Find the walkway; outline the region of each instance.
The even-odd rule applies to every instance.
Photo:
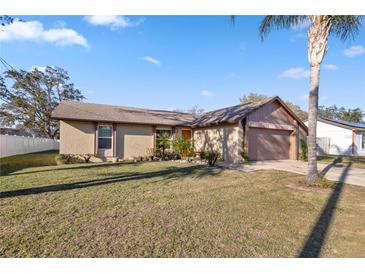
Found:
[[[240,170],[246,172],[250,172],[258,170],[280,170],[302,174],[306,174],[307,170],[307,163],[302,161],[290,160],[277,160],[273,161],[263,161],[251,162],[248,164],[241,165],[243,164],[224,163],[222,162],[218,163],[219,166],[229,168]],[[346,164],[328,164],[318,163],[318,167],[319,171],[325,173],[324,176],[327,179],[335,181],[342,181],[343,183],[361,186],[365,186],[365,169],[355,168],[349,167],[348,169]],[[340,177],[346,169],[347,175]]]

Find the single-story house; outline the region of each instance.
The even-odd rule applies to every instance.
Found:
[[[299,150],[299,139],[307,137],[307,127],[289,108],[279,97],[274,97],[258,103],[248,103],[220,109],[205,113],[199,116],[187,113],[116,106],[68,101],[61,102],[52,114],[52,118],[60,120],[60,154],[92,154],[104,159],[113,157],[124,160],[145,156],[147,151],[156,150],[156,139],[159,133],[164,131],[169,133],[171,137],[183,137],[191,140],[196,152],[212,149],[219,150],[225,161],[242,162],[242,152],[246,150],[251,160],[292,159],[297,159]]]
[[[349,122],[341,120],[334,120],[321,118],[317,118],[317,139],[318,149],[324,154],[340,155],[344,155],[365,156],[365,124],[361,123],[357,123]],[[309,122],[305,122],[306,126]]]

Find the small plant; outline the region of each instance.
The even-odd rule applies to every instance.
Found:
[[[78,155],[72,155],[71,163],[74,164],[79,164],[84,162],[82,156],[77,154]]]
[[[299,155],[299,159],[305,161],[309,160],[308,159],[308,147],[306,142],[302,139],[300,139],[301,153]]]
[[[55,160],[57,165],[69,164],[73,162],[72,161],[73,155],[69,154],[60,154],[55,156]]]
[[[203,160],[207,159],[206,158],[206,154],[207,152],[203,150],[204,151],[201,151],[199,155],[200,155],[200,159]]]
[[[80,155],[84,161],[85,163],[89,163],[92,156],[91,154],[83,154],[81,155]]]
[[[154,160],[155,154],[154,148],[147,148],[145,154],[146,159],[150,161]]]
[[[249,156],[247,151],[245,150],[243,150],[240,154],[244,161],[244,162],[248,162],[249,160]]]
[[[208,165],[210,166],[214,166],[221,155],[219,151],[217,150],[209,150],[207,151],[201,151],[200,156],[203,160],[207,161]]]
[[[55,156],[55,160],[57,165],[69,164],[88,163],[89,163],[92,156],[91,154],[60,154]]]

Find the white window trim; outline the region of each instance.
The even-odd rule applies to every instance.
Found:
[[[98,150],[109,150],[113,149],[113,126],[111,125],[104,125],[100,124],[102,125],[98,125],[98,137],[97,135],[98,139]],[[111,127],[112,133],[110,137],[106,137],[102,136],[102,138],[99,134],[100,134],[100,127]],[[101,148],[99,147],[100,145],[99,139],[111,139],[111,147],[109,148]]]

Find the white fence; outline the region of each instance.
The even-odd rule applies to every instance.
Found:
[[[43,138],[38,138],[18,136],[8,135],[0,135],[0,157],[4,157],[13,155],[44,151],[49,150],[59,150],[59,141],[51,139]]]

